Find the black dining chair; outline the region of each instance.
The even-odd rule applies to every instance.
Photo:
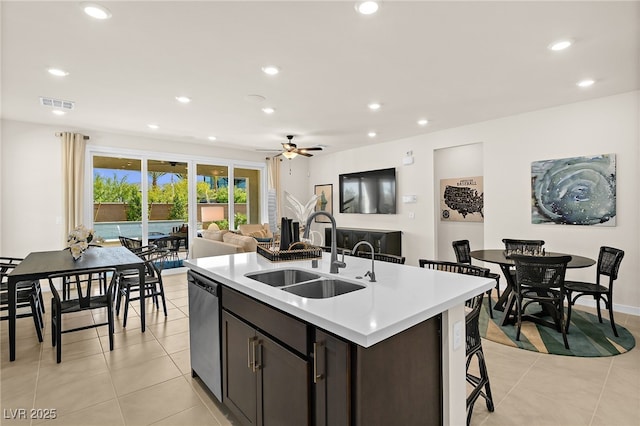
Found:
[[[508,255],[515,254],[527,255],[531,255],[540,254],[546,241],[542,240],[536,240],[514,239],[504,239],[501,241],[505,244],[505,249]]]
[[[138,273],[132,274],[131,271],[125,271],[119,274],[118,279],[118,287],[116,299],[116,313],[119,315],[123,297],[124,299],[124,310],[123,327],[126,327],[128,314],[129,302],[140,299],[140,292],[144,291],[145,297],[152,297],[156,308],[159,309],[159,298],[162,300],[164,315],[167,316],[167,310],[163,282],[161,273],[168,251],[151,244],[148,249],[135,254],[144,260],[145,266],[144,288],[141,288],[140,281]],[[133,293],[138,293],[137,297]]]
[[[43,303],[43,298],[39,280],[29,281],[18,282],[16,286],[16,307],[17,311],[16,318],[32,317],[39,342],[43,341],[42,327],[44,329],[44,323],[43,316],[44,312]],[[7,257],[0,257],[0,311],[5,312],[9,310],[9,297],[7,276],[22,260],[21,258]],[[9,315],[1,315],[0,320],[9,320]]]
[[[462,263],[472,265],[472,259],[470,253],[471,252],[469,240],[457,240],[452,242],[453,249],[458,263]],[[497,296],[500,297],[500,274],[494,273],[490,273],[488,276],[496,281],[496,286]],[[487,291],[488,298],[489,312],[491,318],[494,318],[492,305],[491,302],[492,298],[491,297],[492,289]]]
[[[122,246],[123,246],[134,252],[139,251],[142,247],[142,240],[127,237],[123,236],[119,236],[119,240]]]
[[[484,398],[488,411],[493,412],[495,408],[492,397],[488,372],[482,346],[479,323],[479,319],[484,293],[481,293],[465,302],[466,365],[466,380],[473,387],[466,398],[467,416],[467,425],[469,425],[475,403],[480,396]],[[420,267],[442,271],[490,278],[490,269],[479,267],[463,263],[456,263],[445,261],[419,259]],[[478,366],[478,375],[471,373],[469,368],[475,356]]]
[[[614,321],[613,310],[613,285],[618,276],[619,268],[624,255],[624,251],[613,247],[601,246],[597,264],[596,283],[573,281],[565,281],[565,288],[567,296],[568,307],[566,327],[568,331],[571,316],[572,308],[578,298],[588,295],[593,297],[596,302],[598,318],[600,323],[602,323],[602,318],[600,302],[603,301],[607,310],[609,311],[610,322],[615,336],[619,337]],[[606,280],[605,276],[609,278],[607,285],[603,285]],[[575,297],[572,293],[576,293]]]
[[[568,339],[567,341],[564,313],[565,285],[564,281],[568,262],[571,260],[571,256],[537,256],[511,255],[515,263],[516,275],[516,282],[515,296],[517,320],[516,340],[520,340],[522,321],[526,308],[532,303],[539,303],[550,312],[554,320],[553,324],[534,317],[539,324],[556,328],[557,331],[562,333],[565,348],[569,349]]]
[[[405,263],[405,257],[390,254],[382,253],[374,253],[374,260],[382,261],[390,263],[403,264]],[[359,250],[355,253],[355,256],[370,259],[371,257],[371,253],[363,250]]]
[[[113,350],[114,320],[113,304],[114,298],[114,290],[117,276],[115,268],[93,268],[80,273],[70,272],[52,274],[48,276],[49,285],[53,296],[51,306],[52,345],[56,347],[56,357],[57,363],[61,363],[62,345],[62,334],[77,331],[108,325],[110,350]],[[78,312],[95,310],[98,309],[107,309],[107,321],[95,323],[93,315],[86,325],[63,330],[63,316]],[[100,286],[105,275],[110,278],[106,293],[96,291],[95,286]],[[60,292],[65,285],[69,285],[70,295],[66,300],[61,297]]]

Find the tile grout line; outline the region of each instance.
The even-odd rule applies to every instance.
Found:
[[[595,405],[593,411],[589,425],[590,426],[593,424],[597,411],[601,401],[604,394],[605,388],[612,370],[614,360],[612,356],[610,361],[606,376],[599,395]]]

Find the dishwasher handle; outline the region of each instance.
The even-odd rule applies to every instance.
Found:
[[[203,276],[194,274],[193,272],[189,271],[188,276],[188,282],[193,285],[215,296],[220,296],[220,284]]]

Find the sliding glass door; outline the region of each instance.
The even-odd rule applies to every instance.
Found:
[[[90,152],[92,184],[92,225],[106,245],[120,244],[119,237],[134,238],[145,244],[156,242],[163,244],[175,244],[173,240],[180,239],[180,259],[186,256],[189,238],[195,237],[213,222],[220,228],[235,230],[243,223],[261,223],[266,221],[266,202],[263,198],[264,164],[237,165],[232,162],[216,161],[204,162],[200,159],[145,153],[122,155],[116,152]]]
[[[142,172],[142,161],[138,158],[102,156],[95,155],[93,159],[92,186],[93,184],[92,211],[93,226],[98,239],[107,243],[119,243],[118,238],[121,236],[138,239],[142,239],[142,196],[141,192]]]

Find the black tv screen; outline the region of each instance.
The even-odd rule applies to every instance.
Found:
[[[396,173],[395,168],[384,169],[352,173],[344,174],[339,175],[339,201],[340,213],[383,214],[396,214]]]

